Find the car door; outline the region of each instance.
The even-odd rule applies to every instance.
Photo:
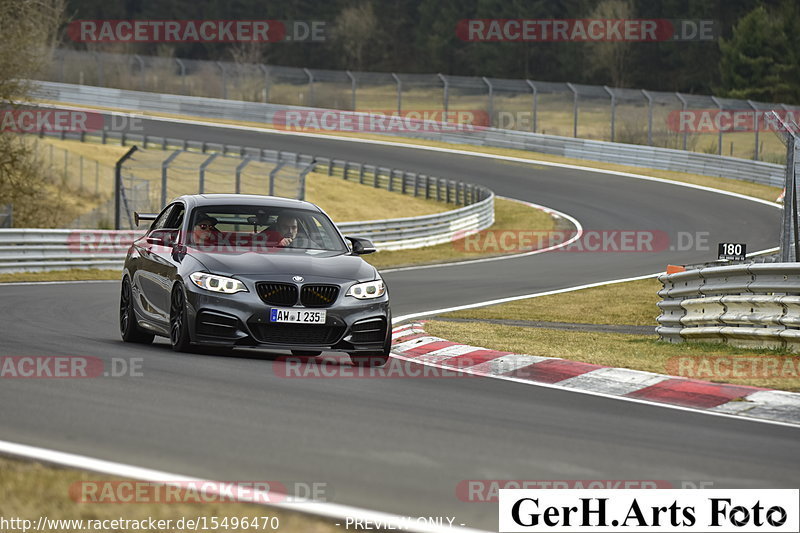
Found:
[[[177,268],[177,262],[173,256],[173,244],[178,242],[180,226],[185,212],[185,206],[181,203],[175,203],[167,207],[154,222],[144,239],[140,243],[140,267],[137,271],[135,281],[141,292],[143,299],[141,306],[148,319],[167,328],[169,319],[170,292]]]

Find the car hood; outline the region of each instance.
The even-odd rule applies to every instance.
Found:
[[[303,251],[284,251],[273,253],[265,253],[249,252],[237,254],[229,253],[200,253],[195,251],[188,254],[201,263],[211,273],[228,276],[241,276],[251,278],[257,278],[272,275],[300,275],[308,278],[319,277],[346,280],[370,280],[376,277],[376,269],[359,257],[338,252],[325,252],[311,253]]]

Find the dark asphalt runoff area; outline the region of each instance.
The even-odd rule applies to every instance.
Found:
[[[142,376],[86,379],[3,379],[0,384],[0,439],[182,474],[221,480],[275,480],[290,486],[296,482],[325,482],[333,502],[408,516],[456,516],[456,523],[495,531],[497,524],[497,504],[460,502],[455,489],[462,480],[665,480],[675,484],[713,482],[713,488],[795,488],[800,472],[797,460],[799,429],[482,378],[359,379],[355,378],[285,378],[287,364],[266,351],[221,356],[175,354],[163,339],[148,347],[121,343],[117,323],[119,282],[0,287],[0,356],[77,355],[137,362]],[[500,195],[538,203],[575,216],[587,230],[636,230],[705,232],[709,249],[626,253],[557,252],[492,262],[386,273],[395,316],[662,271],[667,263],[679,264],[714,260],[717,241],[746,242],[751,251],[777,246],[781,211],[763,204],[689,188],[610,175],[387,146],[145,121],[146,134],[285,150],[388,166],[486,185]]]

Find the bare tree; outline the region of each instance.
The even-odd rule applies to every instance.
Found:
[[[49,64],[60,26],[63,20],[64,0],[0,0],[0,33],[3,37],[0,43],[0,99],[5,110],[18,107],[22,101],[26,100],[32,88],[32,80]],[[52,190],[45,185],[42,167],[21,135],[13,132],[0,131],[0,204],[11,203],[15,209],[15,222],[30,223],[34,220],[45,221],[41,213],[37,214],[41,200],[53,194]]]
[[[595,70],[609,73],[611,84],[615,87],[624,87],[627,80],[627,70],[630,58],[631,43],[624,41],[599,41],[586,44]],[[624,19],[629,19],[633,17],[633,6],[631,0],[603,0],[594,10],[589,17],[593,19],[615,20]]]
[[[346,65],[350,68],[363,69],[366,50],[378,35],[378,20],[372,5],[369,1],[365,1],[360,4],[344,8],[336,18],[331,32],[333,40],[340,45],[347,59]]]

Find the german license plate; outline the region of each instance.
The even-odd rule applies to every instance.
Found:
[[[283,323],[323,324],[326,322],[326,311],[322,310],[314,310],[283,308],[272,308],[270,311],[270,322]]]

